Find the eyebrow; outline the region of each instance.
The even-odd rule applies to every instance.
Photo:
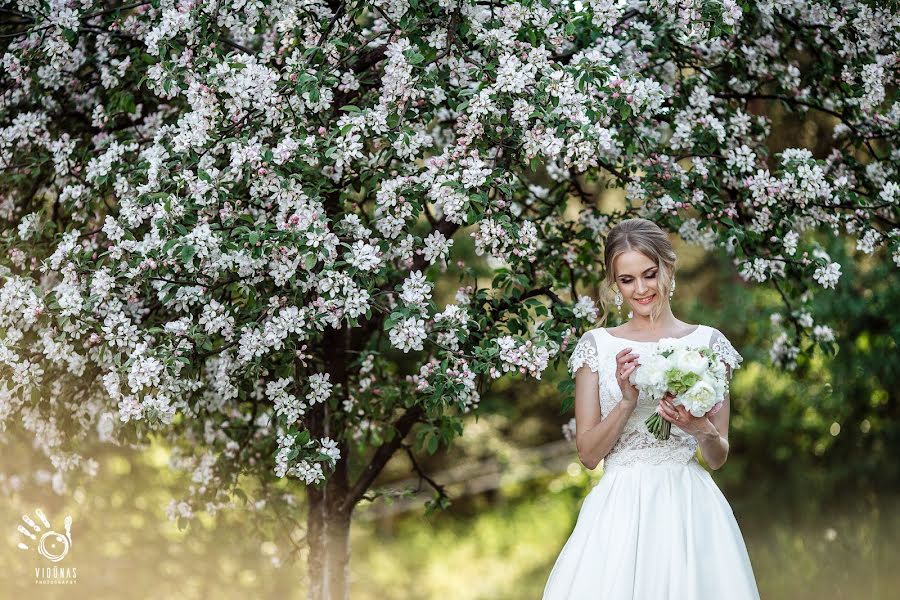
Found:
[[[646,273],[650,271],[658,268],[657,266],[653,266],[643,271],[643,273]],[[624,273],[620,275],[619,274],[619,278],[624,277],[631,277],[631,275],[626,273]]]

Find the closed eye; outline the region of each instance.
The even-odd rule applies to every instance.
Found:
[[[655,279],[657,272],[653,272],[653,273],[647,275],[646,277],[650,279]],[[629,283],[633,280],[630,278],[624,278],[619,280],[623,283]]]

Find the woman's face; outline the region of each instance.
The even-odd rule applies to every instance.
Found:
[[[664,301],[663,295],[659,291],[657,282],[658,270],[658,265],[645,255],[637,251],[630,250],[623,253],[616,258],[613,265],[618,289],[635,314],[649,316],[653,307],[659,302]]]

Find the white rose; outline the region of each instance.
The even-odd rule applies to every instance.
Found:
[[[685,350],[682,352],[676,352],[673,356],[677,357],[675,365],[678,369],[686,373],[691,372],[701,376],[707,371],[709,362],[707,358],[698,351],[694,350]]]
[[[631,383],[654,399],[659,399],[664,395],[667,388],[665,373],[670,366],[669,360],[665,357],[655,353],[639,359],[640,365],[632,374],[630,378]]]
[[[713,365],[710,370],[715,377],[724,379],[727,374],[726,370],[725,363],[720,360],[714,360]]]
[[[657,352],[663,352],[673,350],[677,352],[681,349],[678,342],[678,338],[666,337],[668,338],[662,338],[658,341],[657,346]]]
[[[713,365],[703,377],[705,379],[716,388],[717,396],[720,400],[725,398],[724,397],[727,385],[727,374],[724,363],[718,360],[714,360]]]
[[[716,391],[713,386],[708,381],[701,379],[680,396],[681,403],[694,417],[703,417],[717,402]]]

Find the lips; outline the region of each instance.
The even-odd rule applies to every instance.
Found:
[[[647,298],[636,300],[637,303],[642,305],[646,305],[652,302],[656,295],[655,294]]]

